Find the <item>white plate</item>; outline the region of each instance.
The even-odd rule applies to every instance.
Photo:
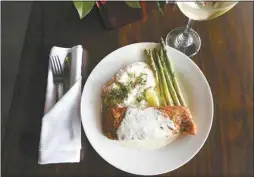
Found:
[[[130,173],[140,175],[153,175],[162,174],[177,169],[186,163],[196,155],[203,145],[207,138],[211,128],[213,117],[213,99],[209,85],[204,75],[194,62],[182,53],[172,48],[167,47],[169,57],[172,61],[182,91],[197,127],[197,134],[194,136],[182,135],[168,145],[158,150],[142,150],[126,148],[109,139],[103,135],[102,130],[101,103],[101,91],[102,87],[113,75],[117,73],[119,69],[131,63],[138,61],[144,61],[145,57],[144,56],[143,49],[153,48],[159,44],[153,43],[136,43],[120,48],[106,56],[93,70],[87,80],[83,90],[81,101],[81,114],[83,127],[87,137],[93,147],[102,158],[117,168]]]

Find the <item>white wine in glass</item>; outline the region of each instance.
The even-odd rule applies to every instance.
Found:
[[[199,50],[201,45],[201,41],[199,36],[197,32],[192,29],[195,20],[198,21],[209,20],[217,17],[224,14],[225,13],[231,9],[236,5],[238,1],[187,1],[181,2],[183,1],[177,1],[176,4],[183,14],[189,18],[188,23],[186,27],[180,27],[176,28],[169,32],[166,38],[166,44],[182,52],[186,55],[190,57],[194,56]]]

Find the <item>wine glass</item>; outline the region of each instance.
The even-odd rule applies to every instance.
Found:
[[[169,32],[166,38],[166,44],[182,52],[186,55],[190,57],[194,56],[199,50],[201,45],[201,40],[197,32],[192,29],[192,27],[194,23],[194,21],[200,21],[209,20],[217,17],[225,13],[235,6],[238,2],[236,1],[232,2],[226,1],[227,2],[219,1],[188,1],[186,2],[176,1],[176,3],[178,7],[184,15],[188,17],[189,19],[186,27],[180,27],[176,28]]]

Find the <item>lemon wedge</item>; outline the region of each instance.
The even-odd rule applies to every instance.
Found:
[[[147,100],[150,106],[160,106],[159,101],[159,99],[156,92],[153,88],[148,88],[145,93],[146,100]]]

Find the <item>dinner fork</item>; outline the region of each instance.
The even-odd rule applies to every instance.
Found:
[[[64,73],[62,65],[61,65],[59,57],[56,55],[57,56],[52,56],[50,60],[53,76],[53,81],[56,87],[56,102],[58,101],[60,97],[60,92],[62,95],[63,91],[63,87],[60,86],[63,84],[64,80]]]

